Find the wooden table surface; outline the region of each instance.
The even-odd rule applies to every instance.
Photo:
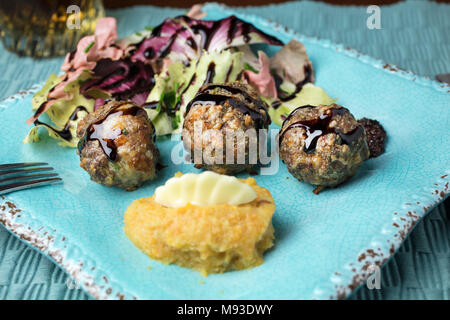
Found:
[[[195,0],[140,0],[103,0],[106,7],[109,8],[118,8],[136,5],[148,5],[163,6],[183,8],[187,8],[197,3],[203,3],[209,1]],[[385,5],[400,2],[399,0],[320,0],[320,1],[335,5],[359,5],[363,6],[374,5]],[[220,2],[230,6],[252,6],[273,4],[287,2],[286,0],[216,0],[216,2]],[[450,3],[450,0],[434,0],[432,1]]]

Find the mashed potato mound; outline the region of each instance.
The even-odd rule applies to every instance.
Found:
[[[135,200],[126,210],[124,219],[125,225],[124,230],[129,239],[140,249],[152,258],[167,264],[176,264],[194,269],[205,275],[209,273],[219,273],[231,270],[239,270],[253,267],[263,263],[263,252],[273,246],[274,234],[272,223],[272,217],[275,210],[275,206],[272,196],[268,190],[257,185],[254,178],[238,179],[253,188],[257,195],[256,199],[246,204],[236,205],[227,204],[203,206],[198,206],[188,203],[185,207],[171,208],[160,205],[154,200],[154,196]]]

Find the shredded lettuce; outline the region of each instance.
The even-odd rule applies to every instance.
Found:
[[[157,136],[181,132],[186,106],[206,83],[221,83],[239,80],[252,84],[269,104],[279,98],[283,101],[278,108],[270,107],[269,114],[275,123],[281,125],[283,118],[298,106],[306,104],[317,105],[335,102],[321,88],[306,83],[314,81],[312,65],[302,44],[293,40],[284,47],[271,59],[264,55],[255,56],[249,45],[259,43],[281,46],[282,42],[276,38],[233,16],[217,21],[201,20],[180,16],[167,19],[159,26],[142,30],[122,39],[116,40],[115,20],[104,19],[102,26],[95,35],[84,39],[75,52],[68,54],[62,68],[65,74],[61,76],[51,75],[44,86],[32,99],[34,112],[46,102],[53,100],[43,110],[46,116],[41,119],[39,112],[29,121],[35,124],[24,141],[30,142],[39,140],[39,128],[44,127],[50,136],[58,140],[61,145],[75,147],[78,142],[76,131],[78,123],[85,115],[101,105],[105,99],[129,100],[144,107],[155,127]],[[66,94],[48,97],[62,89]],[[57,85],[59,90],[51,92]]]
[[[309,105],[316,106],[321,105],[329,105],[337,101],[337,99],[330,98],[325,91],[321,88],[312,84],[313,83],[309,83],[304,85],[301,91],[297,93],[293,99],[283,102],[275,109],[272,105],[273,101],[267,101],[270,107],[269,110],[269,114],[273,122],[278,125],[281,126],[285,118],[295,109],[300,106]]]
[[[61,82],[63,80],[62,79],[53,73],[52,73],[46,81],[46,82],[40,91],[39,91],[33,96],[32,101],[32,111],[36,111],[43,103],[47,101],[47,95],[51,89]]]
[[[162,135],[174,132],[181,132],[185,109],[187,105],[203,85],[214,82],[215,83],[231,82],[237,80],[239,75],[243,69],[242,59],[242,53],[229,50],[204,52],[199,59],[194,60],[187,66],[179,62],[174,63],[169,66],[166,74],[155,76],[155,85],[147,99],[147,103],[153,105],[153,109],[146,109],[149,116],[155,126],[157,135]],[[161,103],[155,108],[157,101]],[[171,99],[166,99],[170,95]]]
[[[59,100],[52,104],[46,113],[50,121],[48,123],[41,121],[36,121],[34,127],[30,129],[29,134],[24,138],[24,143],[35,142],[40,140],[39,129],[41,127],[45,128],[50,136],[58,141],[58,144],[69,147],[76,147],[79,140],[76,135],[76,131],[78,123],[87,113],[93,111],[94,104],[94,100],[88,99],[81,94],[79,81],[72,81],[65,86],[64,91],[70,94],[71,100]],[[40,91],[36,93],[32,100],[33,110],[36,110],[42,103],[46,101],[48,92],[57,84],[62,80],[53,73],[49,78],[46,83]],[[89,75],[85,74],[81,76],[81,80]]]

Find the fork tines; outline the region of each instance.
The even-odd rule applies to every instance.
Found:
[[[40,186],[58,183],[62,180],[57,173],[53,172],[53,168],[48,166],[48,163],[40,162],[31,162],[27,163],[0,164],[0,194],[3,194],[15,191]]]

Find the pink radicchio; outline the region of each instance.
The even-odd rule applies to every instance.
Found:
[[[139,61],[133,62],[128,58],[115,61],[107,58],[98,61],[96,66],[92,71],[92,78],[83,83],[79,91],[88,98],[90,90],[97,89],[107,93],[116,100],[130,100],[139,105],[144,104],[147,97],[154,84],[154,73],[151,65]]]
[[[207,14],[207,13],[202,11],[203,4],[194,4],[186,15],[188,17],[192,19],[200,19],[204,18]]]
[[[281,101],[286,101],[295,97],[296,93],[298,93],[306,83],[314,82],[315,79],[313,66],[307,55],[305,46],[297,40],[292,40],[276,53],[271,59],[270,69],[274,70],[274,75],[277,82],[277,87],[283,82],[287,82],[295,85],[295,91],[287,94],[281,90],[278,90],[278,95]]]
[[[257,73],[247,69],[244,73],[244,80],[246,81],[253,87],[263,96],[269,98],[277,99],[277,92],[274,79],[270,71],[270,60],[267,56],[263,51],[258,51],[259,61],[259,72]]]
[[[100,18],[97,23],[94,35],[83,37],[78,43],[75,51],[67,54],[61,69],[65,74],[61,76],[63,80],[50,90],[47,97],[47,102],[41,107],[37,111],[33,116],[27,120],[27,124],[32,124],[40,115],[48,110],[52,104],[60,100],[69,100],[73,98],[72,94],[64,91],[65,86],[69,83],[75,80],[86,70],[90,70],[94,69],[98,60],[105,58],[116,60],[122,56],[123,50],[113,45],[117,37],[116,26],[116,20],[113,18]]]
[[[95,62],[103,58],[109,58],[113,60],[117,60],[121,58],[123,50],[113,45],[117,37],[116,22],[115,18],[108,17],[99,19],[97,23],[94,35],[85,37],[80,40],[74,53],[67,54],[63,66],[61,67],[62,71],[68,72],[72,69],[80,69],[78,68],[93,69],[95,66]]]
[[[186,16],[178,16],[180,17],[166,19],[162,24],[154,28],[150,37],[145,39],[138,45],[136,50],[132,56],[132,61],[142,61],[147,63],[155,59],[167,57],[174,61],[178,61],[186,63],[193,59],[197,59],[201,54],[203,50],[212,51],[216,50],[219,51],[231,47],[255,43],[265,43],[279,46],[284,45],[280,40],[261,31],[252,25],[233,16],[217,21],[210,21],[193,19]]]

